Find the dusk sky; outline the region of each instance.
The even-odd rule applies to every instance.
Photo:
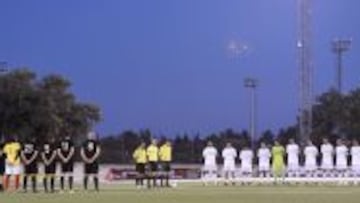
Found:
[[[28,1],[0,0],[0,61],[7,61],[11,67],[24,66],[30,67],[40,75],[55,73],[63,74],[73,82],[73,90],[80,100],[98,104],[103,110],[103,122],[96,127],[101,134],[115,133],[129,129],[135,130],[148,128],[157,134],[173,135],[185,132],[193,134],[197,132],[205,133],[216,132],[228,128],[238,130],[248,128],[249,102],[248,92],[243,86],[243,79],[249,75],[259,79],[260,85],[258,90],[259,108],[259,132],[269,128],[274,130],[294,123],[298,104],[298,73],[296,61],[296,0],[63,0],[59,1],[39,0]],[[318,94],[329,89],[335,80],[334,57],[330,50],[330,41],[336,37],[350,37],[354,40],[351,51],[346,53],[344,65],[344,89],[347,91],[360,85],[360,0],[314,0],[313,19],[313,38],[315,73],[315,93]],[[230,42],[234,40],[247,47],[247,51],[235,57],[227,48]]]

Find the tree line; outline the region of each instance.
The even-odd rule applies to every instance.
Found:
[[[9,135],[16,135],[22,140],[29,138],[35,138],[40,143],[52,137],[58,140],[65,136],[71,136],[79,142],[84,139],[88,131],[101,121],[101,110],[97,105],[79,101],[71,91],[71,82],[61,75],[53,74],[38,77],[31,69],[21,68],[2,73],[0,77],[0,140]],[[360,138],[360,89],[355,89],[345,94],[341,94],[334,90],[330,90],[318,96],[313,107],[313,131],[311,138],[317,146],[321,143],[322,138],[327,137],[333,142],[340,137],[350,140]],[[207,135],[199,133],[195,135],[186,134],[172,135],[165,135],[173,142],[174,161],[180,163],[198,163],[202,161],[201,152],[207,141],[211,139],[220,150],[228,142],[232,142],[235,147],[239,149],[246,145],[250,147],[250,140],[249,133],[245,130],[238,132],[232,129],[226,129],[220,132]],[[108,163],[131,163],[133,151],[142,139],[149,144],[151,137],[158,137],[161,141],[162,137],[154,134],[149,130],[129,131],[108,135],[102,135],[100,140],[103,151],[100,161]],[[270,145],[276,137],[281,143],[285,144],[289,138],[297,138],[299,127],[295,124],[281,128],[278,132],[267,130],[257,136],[256,145],[263,140]]]

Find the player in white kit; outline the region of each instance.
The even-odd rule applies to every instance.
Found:
[[[229,184],[230,183],[235,184],[235,173],[236,167],[235,160],[237,156],[237,152],[235,148],[233,147],[231,143],[227,143],[225,148],[224,148],[222,152],[222,156],[224,161],[223,168],[223,172],[225,180],[225,185]]]
[[[203,155],[204,162],[203,173],[202,177],[205,185],[207,183],[210,181],[214,181],[215,184],[217,184],[217,174],[218,170],[216,160],[218,153],[217,149],[214,147],[212,142],[210,140],[207,144],[207,146],[203,151],[202,155]]]
[[[307,145],[304,150],[305,160],[305,169],[306,177],[315,177],[316,172],[318,167],[317,166],[317,157],[319,152],[317,147],[315,146],[314,145],[311,140],[308,140]]]
[[[257,153],[258,161],[258,166],[259,176],[262,177],[269,177],[270,175],[270,163],[271,153],[269,148],[267,147],[265,142],[263,142],[260,144],[260,148],[259,148]]]
[[[286,148],[287,158],[287,172],[289,177],[298,177],[299,173],[299,153],[300,153],[298,144],[296,144],[294,139],[290,138],[289,143]]]
[[[343,140],[339,139],[337,140],[336,153],[336,171],[338,176],[343,177],[347,176],[348,164],[347,165],[348,152],[349,154],[348,149]]]
[[[352,175],[355,177],[360,177],[360,150],[359,141],[355,139],[354,141],[353,139],[353,144],[351,148],[351,167]]]
[[[321,153],[322,157],[321,162],[321,167],[323,174],[323,176],[327,177],[331,177],[334,167],[333,159],[334,153],[334,149],[333,147],[327,138],[323,138],[323,143],[320,148]]]
[[[253,151],[247,146],[243,148],[240,153],[239,156],[241,163],[241,173],[243,177],[251,177],[252,175],[253,155]]]

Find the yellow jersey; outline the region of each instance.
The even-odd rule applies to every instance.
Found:
[[[171,145],[167,144],[165,144],[160,147],[159,155],[160,161],[169,162],[173,161],[172,160],[172,149]]]
[[[20,143],[16,142],[12,142],[5,144],[5,145],[3,149],[4,154],[6,154],[6,158],[7,162],[8,162],[13,165],[20,165],[21,163],[20,155],[21,147]]]
[[[155,145],[150,145],[149,147],[148,145],[147,152],[148,161],[151,162],[157,162],[159,159],[159,150],[157,146]]]
[[[147,153],[145,148],[138,147],[134,152],[133,154],[133,158],[135,162],[135,163],[140,164],[145,164],[147,161]]]

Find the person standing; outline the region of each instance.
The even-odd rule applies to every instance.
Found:
[[[235,185],[235,177],[236,163],[237,153],[236,149],[232,146],[232,143],[228,142],[222,152],[223,162],[223,170],[225,181],[225,185],[227,185],[230,183],[233,185]]]
[[[141,142],[139,146],[136,149],[133,154],[133,158],[135,162],[135,168],[137,173],[136,180],[136,186],[137,188],[141,188],[144,187],[145,171],[146,166],[147,162],[147,157],[146,146],[145,142]]]
[[[270,177],[270,162],[271,154],[270,150],[267,146],[265,142],[261,142],[260,147],[258,150],[257,156],[258,156],[259,174],[260,177],[262,178],[266,177]]]
[[[23,184],[23,188],[24,192],[27,192],[27,186],[28,180],[30,177],[31,181],[32,190],[35,194],[37,192],[36,188],[37,184],[38,165],[37,161],[38,155],[38,150],[36,146],[36,142],[34,138],[29,139],[23,143],[22,151],[21,152],[21,156],[24,166],[25,172],[24,170]]]
[[[284,158],[285,150],[278,140],[275,140],[274,146],[272,148],[272,159],[273,175],[275,179],[275,183],[278,183],[278,179],[282,177],[282,181],[284,181],[284,173],[285,169]]]
[[[311,140],[307,140],[307,145],[304,150],[305,160],[305,169],[306,177],[315,177],[317,169],[318,169],[317,162],[317,157],[319,153],[318,148],[315,146],[314,145]]]
[[[74,162],[75,148],[73,143],[70,137],[68,136],[60,142],[60,145],[58,149],[58,157],[60,158],[61,164],[61,173],[60,182],[61,192],[65,191],[64,190],[65,180],[66,177],[68,180],[68,182],[70,193],[74,193],[73,188],[73,172]]]
[[[43,162],[45,175],[43,179],[43,184],[45,192],[49,192],[48,183],[50,180],[50,192],[53,193],[55,192],[55,181],[56,167],[56,163],[57,151],[55,145],[54,139],[52,137],[49,142],[44,143],[41,153],[41,158]]]
[[[172,155],[172,149],[171,142],[169,141],[165,141],[165,143],[160,147],[159,154],[159,158],[161,163],[162,173],[163,173],[161,176],[161,185],[163,188],[164,184],[163,182],[165,178],[165,185],[166,187],[170,187],[170,183],[169,182],[171,169]]]
[[[15,186],[15,190],[18,190],[20,186],[20,182],[21,164],[20,151],[21,153],[21,145],[18,141],[16,136],[12,136],[7,143],[5,143],[3,150],[3,152],[6,158],[5,161],[5,175],[4,186],[4,190],[8,190],[10,185],[10,179],[13,175],[15,178],[15,182],[14,180]]]
[[[157,141],[156,139],[152,139],[152,141],[150,145],[148,147],[146,151],[147,151],[147,155],[149,167],[150,171],[148,177],[148,188],[151,188],[151,179],[153,183],[153,187],[157,187],[157,173],[158,169],[159,153],[159,149],[157,145]]]
[[[213,181],[216,185],[217,183],[217,175],[218,171],[217,162],[216,160],[218,155],[218,152],[214,145],[211,141],[207,141],[207,146],[203,149],[202,154],[204,160],[204,164],[202,172],[203,172],[202,176],[203,180],[203,184],[206,185],[208,182]]]
[[[101,151],[100,145],[97,139],[96,133],[92,132],[91,131],[88,135],[88,139],[84,142],[82,147],[81,150],[81,156],[84,163],[85,174],[84,179],[84,189],[87,190],[88,188],[88,181],[89,177],[93,177],[94,186],[96,191],[99,191],[99,177],[98,179],[99,166],[98,159],[100,155]]]
[[[2,138],[0,141],[0,192],[2,192],[4,188],[3,187],[4,181],[3,181],[5,169],[5,156],[3,150],[4,144]]]
[[[298,177],[299,175],[299,156],[300,154],[299,145],[295,143],[295,141],[292,137],[289,141],[288,145],[286,146],[287,160],[287,169],[288,177]]]

